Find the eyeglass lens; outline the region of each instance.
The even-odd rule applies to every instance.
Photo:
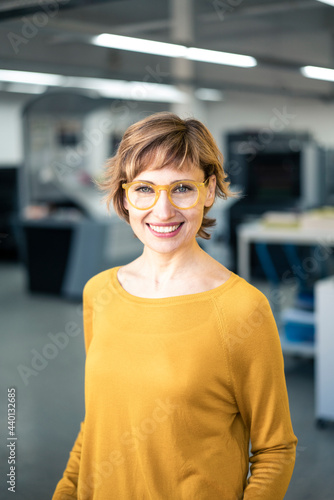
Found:
[[[182,208],[186,208],[191,206],[197,201],[199,193],[197,186],[191,183],[182,182],[173,184],[170,190],[170,197],[175,206]],[[129,187],[128,194],[130,202],[137,208],[146,208],[151,206],[154,204],[156,197],[156,193],[153,187],[149,185],[141,183],[137,183]]]

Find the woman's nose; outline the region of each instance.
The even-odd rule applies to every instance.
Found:
[[[153,207],[156,213],[159,217],[161,220],[166,219],[168,219],[174,216],[175,212],[175,208],[171,203],[168,197],[167,192],[165,189],[159,191],[159,197],[154,207]]]

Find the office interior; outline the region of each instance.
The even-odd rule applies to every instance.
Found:
[[[85,357],[82,326],[82,288],[89,278],[101,271],[129,262],[141,254],[142,246],[129,227],[115,215],[112,206],[109,213],[95,182],[100,179],[106,159],[114,154],[127,126],[158,111],[172,111],[183,117],[195,116],[208,126],[224,156],[224,165],[233,189],[240,197],[217,201],[211,211],[217,222],[211,239],[199,243],[213,257],[263,291],[269,299],[280,333],[293,427],[299,441],[294,472],[286,500],[331,500],[334,492],[334,324],[332,315],[334,292],[334,1],[244,0],[240,1],[172,0],[100,0],[2,1],[0,7],[0,187],[1,405],[0,498],[11,498],[5,478],[8,472],[7,425],[7,389],[15,387],[17,399],[16,423],[17,453],[16,499],[49,500],[63,471],[84,414],[84,369]],[[59,331],[64,342],[57,341]]]

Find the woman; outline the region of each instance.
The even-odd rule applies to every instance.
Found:
[[[226,198],[231,195],[222,164],[222,157],[210,133],[202,123],[194,119],[183,120],[171,113],[157,113],[133,125],[126,131],[116,154],[107,164],[106,176],[102,186],[107,192],[107,203],[113,202],[116,212],[130,224],[135,234],[145,244],[142,256],[127,265],[107,270],[90,279],[84,289],[84,325],[86,352],[86,379],[85,384],[86,414],[63,476],[56,489],[52,500],[195,500],[283,500],[293,470],[297,440],[292,431],[279,337],[269,304],[263,294],[212,258],[199,247],[196,237],[210,238],[207,228],[215,223],[206,216],[217,195]]]

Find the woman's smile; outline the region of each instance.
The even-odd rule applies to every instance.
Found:
[[[155,224],[147,223],[147,225],[152,233],[153,234],[158,237],[173,237],[177,235],[179,233],[184,222],[180,222],[182,223],[164,223],[166,224],[157,223]]]

